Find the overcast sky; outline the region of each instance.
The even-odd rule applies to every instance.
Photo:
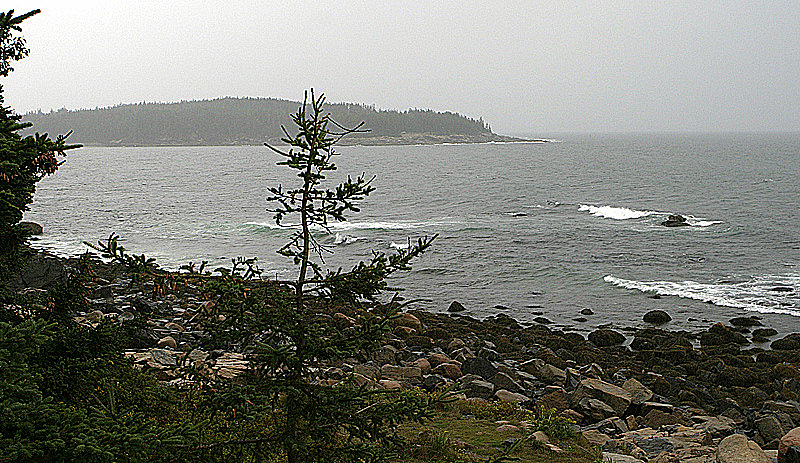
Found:
[[[31,53],[3,83],[8,104],[19,111],[106,106],[122,102],[171,101],[232,96],[258,96],[299,99],[304,89],[312,86],[328,95],[329,100],[368,103],[383,108],[406,109],[411,107],[450,110],[487,120],[496,132],[542,134],[567,131],[800,131],[800,1],[563,1],[326,1],[183,1],[2,0],[2,9],[15,8],[17,13],[40,7],[44,11],[22,25]]]

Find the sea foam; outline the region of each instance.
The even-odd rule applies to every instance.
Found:
[[[643,211],[631,209],[623,207],[603,206],[580,205],[578,210],[581,211],[588,212],[592,215],[599,217],[608,218],[616,220],[623,220],[640,218],[653,215],[664,214],[656,211]]]
[[[786,314],[800,317],[800,274],[786,274],[784,275],[767,275],[756,277],[744,282],[702,283],[691,281],[674,282],[668,281],[640,281],[623,279],[612,275],[605,276],[604,281],[623,288],[653,293],[664,296],[675,296],[710,303],[717,305],[764,313]]]

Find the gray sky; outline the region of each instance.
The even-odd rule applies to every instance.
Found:
[[[266,96],[298,100],[309,86],[326,93],[331,101],[361,102],[398,110],[413,107],[455,111],[487,120],[497,132],[541,133],[567,131],[800,131],[800,1],[620,1],[616,2],[534,1],[278,1],[183,1],[4,0],[2,10],[13,8],[19,13],[38,7],[44,11],[22,25],[31,53],[4,82],[7,103],[18,111],[105,106],[122,102],[167,101],[234,96]]]

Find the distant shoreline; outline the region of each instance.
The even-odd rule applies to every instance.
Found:
[[[424,134],[405,134],[400,136],[358,137],[344,138],[336,144],[340,146],[407,146],[420,145],[429,146],[440,145],[510,143],[549,143],[553,141],[549,139],[533,139],[513,137],[494,134],[486,135],[446,135]],[[260,143],[255,141],[249,142],[226,144],[207,144],[197,143],[193,144],[164,142],[164,143],[143,144],[115,143],[100,144],[92,143],[82,143],[87,147],[180,147],[203,146],[262,146],[266,143],[276,146],[285,145],[278,139],[273,138]]]

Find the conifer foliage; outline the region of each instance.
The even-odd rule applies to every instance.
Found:
[[[27,237],[25,229],[19,225],[24,211],[32,201],[36,183],[44,177],[55,172],[65,151],[77,146],[65,144],[65,140],[68,135],[59,136],[54,140],[39,134],[23,137],[18,133],[32,124],[20,122],[20,116],[15,114],[11,108],[3,105],[3,87],[0,83],[0,282],[4,280],[19,262],[19,247]],[[0,77],[6,77],[13,70],[12,63],[26,57],[29,52],[22,37],[17,34],[21,31],[21,22],[40,12],[35,10],[15,17],[13,9],[7,12],[0,12]]]

